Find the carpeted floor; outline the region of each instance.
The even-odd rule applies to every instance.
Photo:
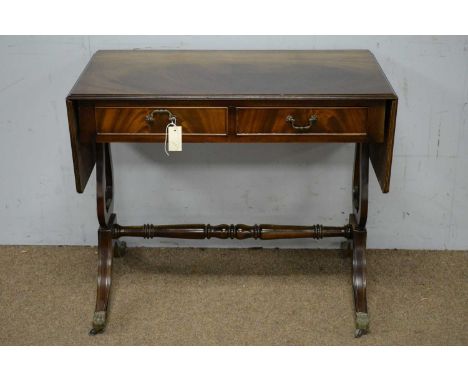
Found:
[[[115,259],[109,321],[106,331],[95,337],[88,336],[94,306],[97,257],[94,247],[2,246],[0,252],[0,345],[301,345],[468,345],[468,252],[379,250],[368,250],[368,299],[371,322],[371,333],[359,339],[354,339],[353,305],[351,282],[351,259],[334,250],[216,249],[174,249],[130,248],[125,258]]]

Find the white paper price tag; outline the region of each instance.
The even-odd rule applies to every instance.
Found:
[[[182,151],[182,126],[172,125],[168,127],[167,136],[167,142],[168,140],[167,149],[169,151]]]

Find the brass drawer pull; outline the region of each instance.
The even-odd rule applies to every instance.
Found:
[[[176,117],[176,116],[172,114],[169,110],[165,109],[156,109],[146,115],[145,120],[150,124],[154,123],[155,120],[154,117],[155,114],[168,114],[169,123],[175,125],[177,124]]]
[[[316,125],[318,118],[318,116],[314,114],[309,119],[309,124],[305,126],[297,126],[293,123],[295,123],[295,120],[293,116],[289,115],[286,118],[286,122],[291,124],[292,127],[297,130],[305,130],[310,128]]]

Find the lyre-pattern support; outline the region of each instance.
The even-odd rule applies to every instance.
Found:
[[[217,225],[199,224],[161,225],[146,224],[138,226],[125,226],[117,224],[116,216],[113,212],[113,191],[112,162],[109,144],[97,144],[97,208],[99,223],[99,251],[98,283],[95,313],[93,320],[93,328],[90,333],[94,335],[103,331],[106,324],[112,274],[112,257],[121,257],[125,251],[125,245],[117,239],[124,236],[142,237],[148,239],[157,237],[187,239],[208,239],[212,238],[227,239],[256,239],[265,240],[307,238],[318,239],[330,237],[341,237],[349,240],[353,249],[353,282],[356,328],[355,336],[359,337],[368,332],[369,324],[369,317],[367,309],[366,286],[366,261],[365,257],[366,241],[366,231],[365,226],[367,218],[368,190],[369,149],[367,144],[357,144],[355,158],[353,182],[353,212],[350,216],[349,224],[343,226],[303,225],[276,225],[262,224],[258,225],[232,224],[223,224]]]
[[[355,155],[352,196],[353,204],[353,212],[350,216],[350,222],[353,232],[352,242],[353,252],[353,289],[356,319],[356,324],[355,337],[360,337],[368,332],[369,328],[369,318],[367,305],[367,301],[366,252],[366,241],[367,235],[366,226],[368,211],[368,184],[369,162],[369,144],[356,144]]]

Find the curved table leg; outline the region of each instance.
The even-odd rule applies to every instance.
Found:
[[[114,257],[120,257],[124,256],[126,248],[126,243],[123,241],[112,239],[112,230],[99,228],[98,233],[98,265],[97,288],[97,292],[95,312],[93,318],[93,327],[89,333],[91,335],[95,335],[104,331],[106,323],[110,294],[112,275],[112,263]],[[112,225],[116,224],[116,215],[112,213],[109,223]]]
[[[350,223],[352,227],[353,281],[353,289],[356,320],[356,326],[355,337],[360,337],[368,332],[369,328],[369,318],[367,306],[366,287],[366,258],[365,258],[367,234],[366,227],[368,208],[368,183],[369,161],[369,151],[368,144],[364,143],[357,143],[356,148],[353,181],[353,214],[350,215]]]
[[[98,265],[97,288],[96,304],[93,319],[93,327],[89,334],[94,335],[103,331],[106,324],[110,293],[112,274],[112,261],[114,256],[119,257],[123,255],[125,248],[123,244],[113,239],[113,227],[117,223],[116,216],[113,212],[113,174],[112,161],[109,143],[100,143],[96,145],[96,166],[97,188],[97,213],[100,226],[98,230]]]
[[[111,230],[99,229],[98,234],[98,265],[97,288],[97,292],[95,312],[93,318],[93,327],[90,332],[90,335],[94,335],[103,331],[105,327],[107,315],[107,311],[109,300],[111,284],[113,250],[114,252]]]
[[[368,332],[369,328],[369,319],[367,307],[366,286],[366,260],[365,256],[366,246],[366,238],[367,234],[365,230],[355,230],[353,233],[353,287],[355,308],[356,320],[356,326],[355,337],[360,337]]]

